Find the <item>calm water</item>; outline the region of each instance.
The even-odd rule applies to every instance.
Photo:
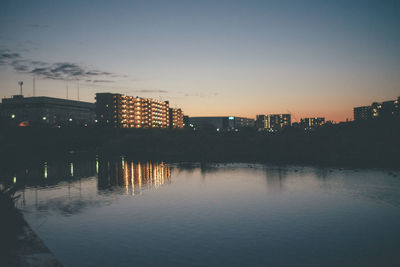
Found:
[[[32,227],[64,265],[68,266],[197,265],[219,265],[324,266],[355,265],[400,266],[400,173],[375,170],[348,170],[239,164],[201,165],[154,163],[140,163],[121,158],[114,161],[99,160],[87,161],[77,160],[60,164],[43,164],[33,169],[2,177],[3,181],[15,183],[24,188],[18,206],[24,210],[25,217]]]

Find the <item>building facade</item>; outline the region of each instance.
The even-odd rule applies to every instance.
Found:
[[[357,121],[363,120],[367,120],[372,118],[372,110],[371,106],[362,106],[360,107],[355,107],[353,111],[354,113],[354,120]]]
[[[254,127],[255,123],[254,119],[241,117],[230,116],[216,117],[211,116],[209,117],[190,117],[189,119],[190,125],[195,128],[206,129],[213,129],[219,131],[237,131],[243,128],[250,128]]]
[[[400,119],[400,97],[398,97],[397,100],[392,100],[381,102],[373,102],[370,106],[366,106],[356,107],[353,109],[354,115],[354,121],[362,121],[374,119],[393,119],[395,118]]]
[[[181,109],[179,108],[170,108],[169,110],[169,114],[170,128],[178,128],[180,129],[184,127],[184,115]]]
[[[68,126],[87,126],[95,123],[95,106],[93,103],[48,97],[25,97],[22,95],[16,95],[11,98],[2,98],[1,115],[3,119],[8,121],[13,124],[21,126],[51,126],[55,127]]]
[[[263,131],[261,130],[266,130],[270,132],[274,132],[279,131],[285,128],[286,127],[291,126],[291,114],[269,114],[267,115],[257,115],[256,120],[256,126],[258,130]]]
[[[168,101],[163,101],[147,98],[143,98],[111,93],[97,93],[96,96],[96,109],[95,107],[97,123],[101,126],[108,126],[120,128],[170,128],[170,110]],[[183,128],[183,114],[181,110],[176,109],[174,118],[178,128]]]
[[[300,123],[300,127],[305,129],[308,130],[314,129],[321,126],[325,124],[325,118],[323,117],[313,117],[311,118],[301,118]]]

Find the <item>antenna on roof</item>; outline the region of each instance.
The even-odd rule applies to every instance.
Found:
[[[18,84],[20,88],[20,95],[22,95],[22,89],[23,81],[19,81]]]
[[[80,98],[80,94],[79,96],[80,91],[79,84],[79,79],[77,82],[77,98],[79,102]]]
[[[33,76],[33,96],[35,96],[35,76]]]
[[[68,83],[68,79],[66,82],[66,97],[68,100],[68,90],[69,92]]]

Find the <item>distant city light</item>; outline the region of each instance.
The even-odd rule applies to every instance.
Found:
[[[69,118],[69,121],[72,122],[72,118]]]
[[[17,180],[16,176],[14,176],[13,181],[14,185],[15,184]]]
[[[71,176],[74,176],[74,167],[72,162],[71,161],[70,170]]]
[[[47,166],[47,162],[45,162],[44,165],[44,177],[46,180],[48,175]]]
[[[231,116],[230,115],[229,120],[234,120],[234,118],[235,117]]]
[[[11,117],[13,120],[15,118],[15,114],[12,114]]]
[[[48,119],[44,116],[44,117],[41,118],[44,120]]]
[[[98,174],[99,168],[99,164],[98,157],[96,154],[96,174]]]

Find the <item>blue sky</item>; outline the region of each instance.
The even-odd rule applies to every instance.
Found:
[[[76,89],[79,83],[81,100],[94,102],[94,93],[109,91],[169,100],[172,106],[182,107],[185,113],[192,116],[207,115],[232,115],[253,117],[257,114],[290,112],[298,119],[305,116],[323,116],[337,121],[352,117],[352,107],[359,105],[366,105],[374,101],[393,99],[400,95],[400,1],[2,1],[0,15],[0,97],[8,97],[18,92],[17,81],[23,80],[25,95],[32,94],[32,78],[35,73],[37,94],[65,98],[67,83],[70,98],[77,98]]]

